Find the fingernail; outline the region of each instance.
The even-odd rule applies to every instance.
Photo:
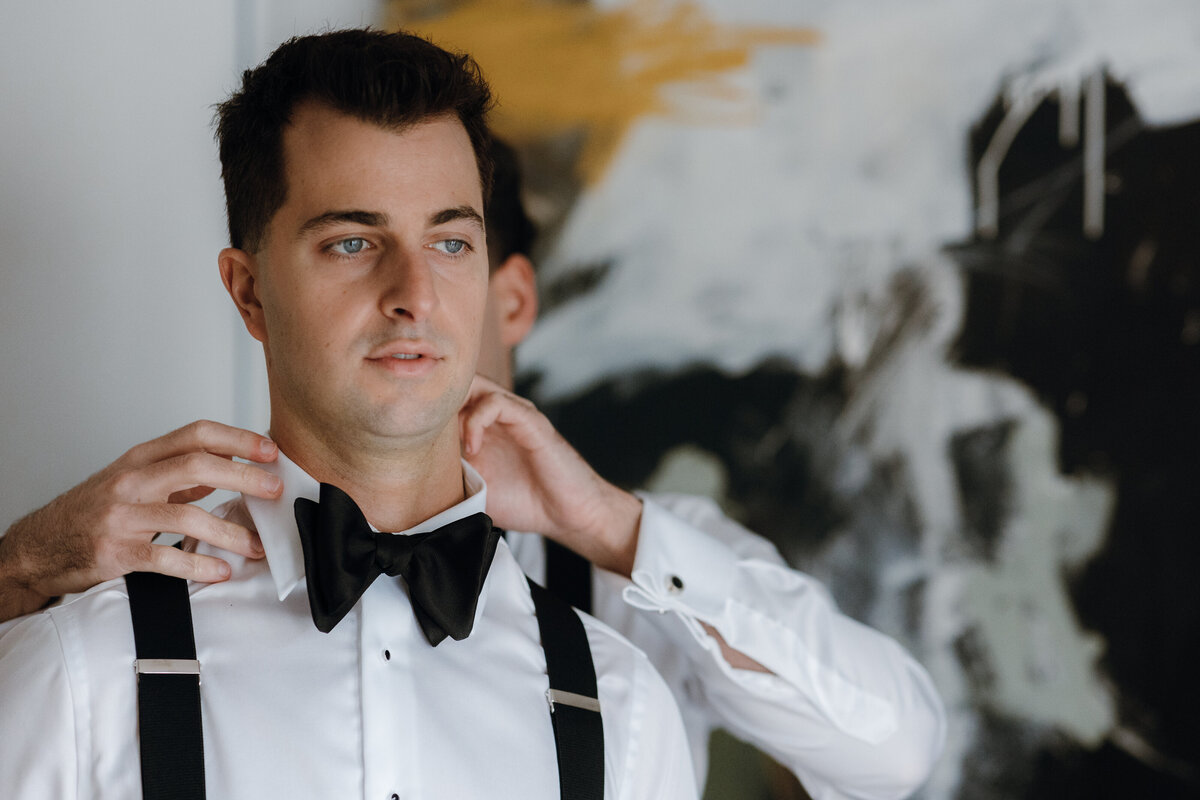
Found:
[[[271,475],[267,475],[261,479],[261,487],[267,492],[273,494],[279,492],[282,487],[282,482],[277,476]]]
[[[273,455],[276,451],[277,447],[273,441],[265,439],[261,439],[259,442],[258,449],[260,453],[265,456]]]
[[[263,545],[259,536],[256,532],[252,532],[251,537],[251,541],[250,543],[252,552],[259,555],[266,554]]]
[[[221,562],[218,566],[218,573],[222,579],[228,579],[231,574],[231,568],[229,564],[225,562]]]

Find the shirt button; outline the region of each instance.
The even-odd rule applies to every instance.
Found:
[[[667,580],[667,592],[671,594],[678,594],[682,592],[684,588],[684,582],[678,575],[671,575]]]

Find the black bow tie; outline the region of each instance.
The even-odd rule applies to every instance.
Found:
[[[321,483],[319,503],[297,497],[294,508],[303,547],[311,612],[316,627],[326,634],[334,628],[381,573],[404,577],[417,621],[431,645],[437,646],[447,635],[459,641],[471,633],[479,595],[491,563],[499,536],[486,513],[478,513],[429,532],[406,535],[373,532],[356,503],[337,487]]]

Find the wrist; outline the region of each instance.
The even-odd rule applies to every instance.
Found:
[[[642,501],[631,493],[612,487],[612,494],[604,506],[606,512],[601,527],[589,538],[602,545],[602,552],[590,560],[599,567],[627,578],[631,577],[636,555],[642,511]]]
[[[10,544],[8,536],[0,537],[0,622],[39,610],[53,600],[53,596],[44,594],[33,587],[31,577],[21,567],[18,555]]]

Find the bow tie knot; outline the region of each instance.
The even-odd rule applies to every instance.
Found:
[[[492,560],[499,535],[486,514],[479,513],[452,522],[433,531],[406,535],[374,532],[354,501],[336,486],[321,483],[319,504],[304,498],[295,500],[295,513],[304,553],[310,607],[316,627],[324,633],[332,630],[380,574],[403,577],[416,618],[431,645],[437,645],[448,635],[458,641],[466,637],[472,629],[479,595]]]
[[[396,577],[406,572],[413,557],[413,548],[407,540],[409,538],[390,534],[377,534],[375,536],[375,551],[374,556],[375,562],[382,573],[392,577]]]

